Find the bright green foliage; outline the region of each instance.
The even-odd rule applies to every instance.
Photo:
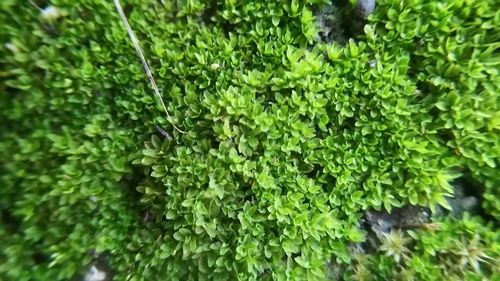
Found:
[[[68,280],[84,272],[92,259],[89,250],[105,253],[118,280],[323,280],[330,274],[329,262],[350,263],[357,259],[347,246],[364,241],[366,234],[358,222],[367,209],[391,208],[407,204],[449,207],[445,198],[453,193],[453,180],[465,179],[485,188],[483,211],[494,220],[500,217],[498,161],[500,157],[499,63],[500,10],[496,1],[444,0],[379,1],[362,34],[343,45],[333,42],[320,42],[314,12],[329,1],[286,0],[282,1],[190,0],[163,1],[123,0],[122,5],[149,61],[174,123],[188,133],[174,131],[154,96],[111,0],[54,0],[49,3],[59,11],[59,18],[44,18],[38,9],[26,1],[5,0],[0,1],[0,159],[0,280]],[[447,220],[439,232],[414,231],[416,245],[408,244],[404,253],[383,255],[395,249],[381,250],[368,256],[378,266],[347,270],[381,280],[398,272],[423,280],[440,280],[452,275],[470,280],[499,276],[494,266],[482,269],[498,257],[498,238],[493,227],[467,217],[464,222]],[[481,253],[463,254],[461,244],[480,249]],[[157,132],[156,125],[173,135],[172,142]],[[405,245],[409,236],[397,231]]]
[[[486,209],[498,219],[500,215],[500,207],[498,202],[500,178],[497,166],[500,153],[500,141],[498,135],[500,127],[499,101],[500,85],[498,48],[500,47],[500,15],[498,2],[492,1],[444,1],[432,3],[425,1],[404,1],[400,3],[385,3],[380,5],[379,10],[385,10],[384,14],[378,13],[372,19],[380,28],[376,29],[385,42],[393,48],[402,49],[410,54],[411,69],[409,71],[419,88],[419,96],[418,101],[422,109],[426,111],[427,117],[421,120],[421,128],[427,134],[434,134],[440,137],[440,143],[444,144],[458,156],[444,159],[445,164],[459,166],[476,181],[485,186]]]

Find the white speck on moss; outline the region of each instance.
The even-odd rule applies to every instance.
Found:
[[[58,8],[53,6],[48,6],[41,10],[41,15],[43,19],[48,20],[54,20],[60,17],[61,15],[61,14]]]
[[[371,60],[369,61],[369,65],[371,68],[375,68],[376,66],[376,62],[377,64],[376,60]]]
[[[100,270],[94,265],[92,265],[87,272],[85,276],[83,281],[104,281],[106,278],[106,272]]]
[[[14,44],[10,42],[8,43],[6,43],[4,44],[5,48],[15,53],[19,51],[18,47]]]

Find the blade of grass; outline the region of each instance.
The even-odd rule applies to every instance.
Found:
[[[164,102],[161,94],[158,88],[155,80],[150,69],[143,52],[135,35],[126,17],[120,4],[119,0],[114,0],[114,3],[119,14],[125,27],[132,42],[135,48],[136,52],[140,59],[145,72],[149,80],[155,94],[160,101],[161,105],[167,116],[168,120],[172,125],[175,129],[181,133],[186,133],[176,126],[173,122],[170,115]]]

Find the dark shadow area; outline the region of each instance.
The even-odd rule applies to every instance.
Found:
[[[342,45],[346,44],[351,38],[355,39],[360,35],[365,34],[363,29],[366,22],[366,17],[374,10],[375,0],[360,0],[354,8],[347,0],[342,0],[340,1],[334,1],[333,3],[319,7],[314,10],[314,14],[316,18],[316,25],[319,31],[320,40],[327,43],[336,42]]]
[[[468,212],[475,215],[478,215],[488,222],[493,222],[496,228],[498,225],[498,221],[484,209],[483,204],[484,199],[485,187],[475,179],[469,171],[466,171],[462,177],[456,180],[453,184],[455,188],[454,196],[448,200],[452,208],[449,212],[453,216],[460,218],[463,214],[463,212]]]

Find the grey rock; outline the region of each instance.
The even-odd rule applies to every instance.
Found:
[[[344,279],[342,277],[345,271],[345,265],[337,263],[336,261],[332,260],[326,264],[326,280],[340,280]]]
[[[478,199],[476,197],[470,196],[467,196],[463,197],[457,197],[451,198],[447,200],[451,208],[451,215],[458,218],[462,217],[462,214],[465,212],[473,213],[477,213],[479,205]]]
[[[316,14],[316,25],[319,31],[318,36],[319,34],[320,39],[326,42],[338,42],[344,44],[347,40],[346,35],[345,37],[346,32],[342,26],[342,25],[345,20],[341,9],[335,5],[328,5],[321,8]]]
[[[446,210],[439,206],[435,215],[439,216],[443,216],[449,214],[456,218],[461,218],[464,212],[475,214],[480,213],[480,198],[473,196],[467,194],[467,189],[472,187],[463,183],[459,182],[454,184],[455,188],[453,196],[446,199],[448,203],[452,210]]]
[[[358,0],[355,7],[355,13],[359,16],[363,18],[365,18],[369,16],[374,11],[376,3],[376,0]]]
[[[426,208],[409,205],[398,208],[394,208],[391,212],[371,210],[366,212],[364,220],[365,224],[378,236],[389,232],[393,229],[397,229],[415,225],[424,224],[430,222],[430,211]]]

